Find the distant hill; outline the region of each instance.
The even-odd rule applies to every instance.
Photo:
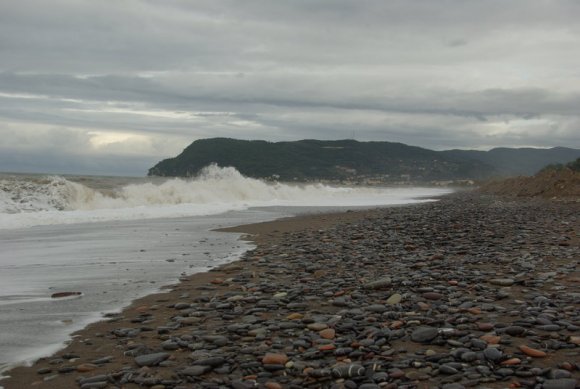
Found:
[[[388,142],[360,142],[353,140],[325,141],[317,140],[304,140],[291,142],[248,141],[222,138],[196,140],[177,157],[163,160],[149,170],[149,175],[166,176],[191,176],[210,163],[216,163],[221,166],[233,166],[246,176],[260,178],[275,178],[283,181],[328,180],[375,180],[388,181],[415,180],[422,181],[460,179],[486,176],[492,168],[476,160],[460,159],[423,148]]]
[[[504,174],[509,171],[519,174],[537,170],[549,163],[567,162],[580,156],[580,150],[561,148],[547,150],[525,149],[495,149],[489,152],[455,150],[437,151],[391,142],[360,142],[353,140],[326,141],[318,140],[305,140],[290,142],[249,141],[224,138],[200,139],[189,145],[179,156],[161,161],[149,170],[149,176],[194,176],[204,167],[212,163],[222,166],[233,166],[244,175],[257,178],[278,179],[282,181],[298,181],[321,180],[364,182],[388,182],[481,179]],[[533,155],[542,161],[538,168]]]
[[[530,175],[534,174],[547,165],[552,164],[561,164],[569,162],[580,157],[580,150],[562,147],[557,147],[548,149],[522,148],[497,148],[487,151],[463,150],[450,150],[441,152],[445,155],[452,157],[475,160],[494,167],[497,173],[502,176]]]

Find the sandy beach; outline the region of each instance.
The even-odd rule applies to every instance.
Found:
[[[137,388],[168,389],[203,388],[411,388],[516,387],[574,389],[580,383],[580,252],[579,227],[580,203],[501,198],[468,193],[445,196],[439,202],[343,213],[305,216],[226,229],[243,233],[258,246],[238,261],[185,278],[165,291],[135,301],[130,307],[76,333],[66,348],[27,367],[14,368],[0,384],[5,389],[36,388],[58,389]]]

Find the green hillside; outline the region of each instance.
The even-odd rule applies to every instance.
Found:
[[[478,161],[447,156],[439,152],[398,143],[384,142],[360,142],[353,140],[325,141],[317,140],[304,140],[291,142],[248,141],[222,138],[196,140],[177,157],[163,160],[149,170],[149,175],[162,176],[192,176],[197,174],[200,169],[212,163],[216,163],[221,166],[232,166],[246,176],[260,178],[275,178],[283,181],[332,180],[364,180],[397,181],[406,180],[421,181],[480,178],[493,173],[494,168]]]

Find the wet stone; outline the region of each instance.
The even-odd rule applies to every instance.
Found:
[[[186,376],[190,376],[194,377],[202,375],[211,371],[211,367],[209,366],[195,365],[197,366],[191,366],[184,368],[186,369],[181,370],[180,374]]]
[[[420,327],[415,329],[411,335],[411,340],[415,342],[422,343],[428,343],[437,337],[439,332],[438,328],[430,327]]]
[[[551,369],[548,375],[550,379],[554,379],[571,378],[572,375],[570,371],[561,369]]]
[[[368,289],[380,289],[389,287],[392,283],[392,281],[390,277],[385,277],[369,282],[363,285],[363,288]]]
[[[505,328],[504,332],[511,336],[520,336],[524,335],[527,331],[526,328],[525,328],[521,326],[510,326],[506,328]]]
[[[95,364],[96,365],[100,365],[108,363],[109,363],[115,358],[112,356],[107,356],[105,357],[99,358],[92,361],[91,363]]]
[[[471,351],[464,352],[466,353],[461,354],[461,360],[467,362],[472,362],[476,360],[477,359],[477,355],[475,352]]]
[[[216,345],[217,346],[223,346],[227,345],[229,341],[227,337],[223,336],[204,336],[203,339],[205,341]]]
[[[459,373],[459,370],[449,365],[445,364],[439,367],[439,371],[444,374],[453,375]]]
[[[515,282],[516,281],[510,278],[493,278],[495,279],[490,279],[489,282],[494,285],[503,286],[512,286]]]
[[[157,365],[171,356],[167,353],[152,353],[154,354],[150,354],[140,355],[135,358],[135,362],[140,366],[153,366]]]
[[[387,309],[388,308],[384,305],[380,304],[372,304],[374,305],[370,305],[363,308],[366,310],[372,312],[381,313],[386,311]]]
[[[502,359],[503,355],[503,353],[498,349],[494,347],[490,347],[488,348],[487,348],[483,351],[485,358],[493,362],[496,362]]]

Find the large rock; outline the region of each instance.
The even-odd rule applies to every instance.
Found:
[[[424,326],[425,327],[420,327],[413,331],[411,335],[411,340],[415,342],[422,343],[428,343],[437,337],[439,331],[437,328]]]
[[[170,354],[168,353],[161,352],[159,353],[147,354],[138,356],[135,358],[135,362],[140,366],[155,366],[169,358]]]

